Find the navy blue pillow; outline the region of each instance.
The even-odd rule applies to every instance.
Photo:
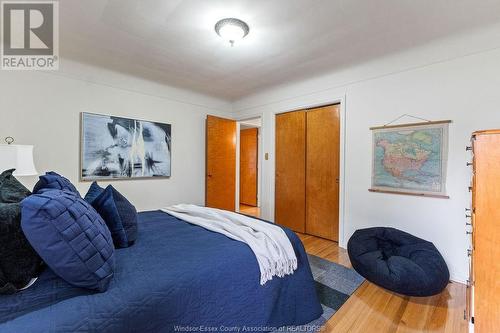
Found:
[[[129,247],[134,243],[137,237],[137,212],[134,206],[122,195],[116,190],[113,186],[109,185],[91,203],[92,205],[102,217],[106,223],[112,235],[115,246],[119,248]]]
[[[39,177],[39,181],[34,185],[33,193],[38,193],[43,190],[47,189],[64,190],[69,191],[75,193],[80,196],[79,192],[73,184],[66,178],[62,176],[55,172],[51,171],[46,173],[46,174]]]
[[[21,226],[26,237],[35,250],[51,269],[64,280],[75,286],[102,291],[106,290],[114,274],[115,260],[113,243],[110,232],[99,214],[85,201],[76,194],[71,192],[58,190],[46,190],[41,193],[32,195],[22,201]]]
[[[104,190],[104,188],[100,187],[95,180],[91,185],[87,193],[84,198],[84,200],[91,204]]]

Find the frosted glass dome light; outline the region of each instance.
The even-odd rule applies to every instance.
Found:
[[[234,18],[227,18],[220,20],[216,23],[215,28],[216,33],[222,38],[226,40],[233,46],[235,42],[240,40],[247,36],[249,32],[249,27],[244,21]]]

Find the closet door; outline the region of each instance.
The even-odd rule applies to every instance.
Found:
[[[340,143],[340,114],[339,105],[334,105],[308,110],[307,113],[306,184],[306,233],[328,239],[338,241],[339,217],[339,205]]]
[[[305,233],[305,187],[306,127],[306,115],[304,111],[298,111],[276,115],[276,163],[275,186],[275,222],[285,226],[297,232]]]

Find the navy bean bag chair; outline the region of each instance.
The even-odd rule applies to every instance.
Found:
[[[433,243],[424,240],[402,231],[392,228],[372,228],[357,230],[348,241],[348,253],[353,267],[357,272],[368,280],[391,291],[410,296],[431,296],[439,293],[445,288],[449,281],[449,271],[443,258]]]

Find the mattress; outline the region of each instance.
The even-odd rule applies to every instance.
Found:
[[[260,273],[255,256],[247,245],[224,236],[187,223],[160,211],[140,212],[138,218],[138,239],[133,247],[116,250],[116,267],[114,277],[105,293],[99,293],[71,286],[47,268],[32,287],[14,295],[0,296],[0,332],[175,332],[226,331],[237,328],[250,331],[271,331],[282,326],[302,325],[319,317],[323,312],[316,294],[314,282],[303,245],[298,237],[290,230],[284,229],[294,248],[298,259],[298,269],[291,275],[281,278],[275,277],[264,285],[260,285]]]

